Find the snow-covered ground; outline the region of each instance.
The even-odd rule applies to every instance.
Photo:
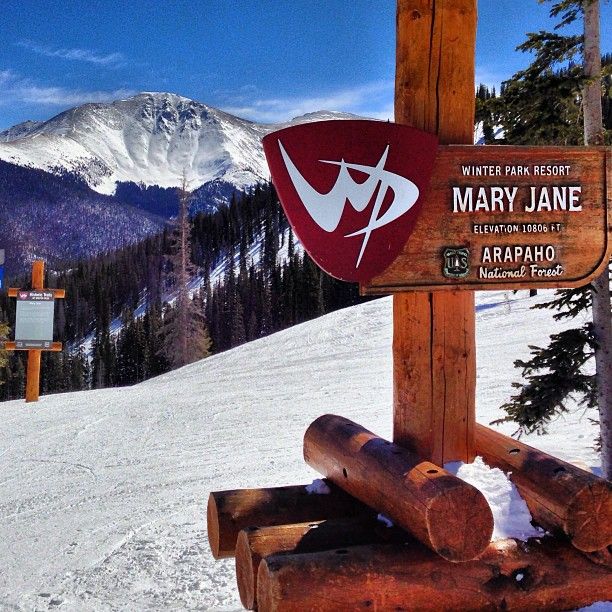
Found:
[[[245,345],[133,387],[45,396],[35,405],[17,401],[0,403],[0,610],[240,610],[232,560],[214,562],[206,538],[205,508],[209,491],[232,488],[271,486],[309,482],[317,476],[302,460],[301,446],[303,433],[312,420],[326,412],[339,413],[386,437],[391,436],[391,299],[385,298],[335,313]],[[535,299],[521,293],[491,292],[478,295],[478,419],[484,424],[501,415],[498,406],[511,395],[511,382],[519,377],[512,360],[528,355],[528,344],[545,344],[549,333],[561,328],[548,311],[530,311],[529,306],[546,295],[544,291]],[[582,411],[556,420],[549,436],[531,436],[526,442],[571,461],[579,460],[594,468],[599,460],[592,448],[596,431]],[[597,610],[612,610],[612,604],[598,604]],[[501,428],[508,434],[514,430],[511,424]]]

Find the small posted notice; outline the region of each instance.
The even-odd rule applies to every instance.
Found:
[[[51,347],[53,341],[54,295],[53,291],[19,291],[17,295],[15,337],[16,349],[47,349]]]

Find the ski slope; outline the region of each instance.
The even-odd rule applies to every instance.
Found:
[[[17,401],[0,403],[0,610],[110,611],[115,610],[240,610],[232,559],[214,562],[207,545],[205,515],[207,497],[210,490],[284,485],[310,481],[318,476],[302,461],[301,444],[303,433],[312,420],[326,412],[339,413],[386,437],[391,436],[391,299],[385,298],[325,316],[131,387],[45,396],[35,405]],[[511,395],[511,382],[519,377],[512,360],[529,355],[527,344],[545,344],[549,333],[562,329],[548,311],[532,311],[528,308],[547,294],[528,299],[527,293],[488,292],[478,295],[477,329],[478,351],[478,419],[484,424],[501,415],[497,407]],[[587,420],[592,413],[579,412],[556,420],[549,436],[531,436],[526,442],[566,459],[597,468],[599,460],[592,448],[597,430]],[[603,603],[592,608],[612,611],[612,605]],[[502,429],[511,434],[512,424]]]

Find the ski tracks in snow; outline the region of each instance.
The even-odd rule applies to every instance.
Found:
[[[311,481],[316,475],[303,461],[301,447],[304,429],[322,413],[334,412],[355,420],[383,437],[392,436],[391,299],[385,298],[331,314],[190,365],[133,387],[44,396],[36,406],[19,402],[0,403],[0,529],[0,610],[81,612],[183,610],[227,611],[240,610],[233,560],[214,561],[207,545],[205,511],[210,490],[288,485]],[[487,294],[477,315],[478,351],[478,417],[484,424],[499,416],[498,406],[509,397],[511,381],[519,378],[512,361],[528,356],[528,344],[544,344],[549,333],[560,330],[548,311],[528,311],[533,300],[500,292]],[[527,442],[568,459],[578,458],[593,466],[597,457],[590,449],[595,432],[585,417],[569,416],[553,425],[554,435],[528,438]]]

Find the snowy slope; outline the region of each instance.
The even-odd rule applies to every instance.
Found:
[[[308,423],[326,411],[342,414],[385,436],[391,436],[391,299],[385,298],[322,317],[129,388],[74,393],[43,397],[36,406],[15,401],[0,404],[0,609],[5,610],[236,610],[240,609],[232,560],[215,562],[209,552],[205,529],[205,507],[209,490],[293,484],[309,481],[317,475],[302,461],[301,440]],[[478,418],[483,424],[500,415],[498,407],[511,393],[510,383],[518,377],[511,362],[528,354],[527,343],[543,344],[551,332],[561,328],[546,311],[528,311],[534,300],[524,293],[490,292],[478,297]],[[597,466],[597,456],[591,448],[596,431],[581,412],[556,421],[549,436],[532,438],[526,441],[563,458]]]
[[[132,182],[163,187],[180,186],[184,173],[190,191],[215,181],[229,184],[240,190],[270,178],[260,141],[264,134],[289,124],[272,126],[253,123],[184,97],[169,93],[145,92],[133,97],[108,103],[90,103],[66,111],[44,122],[25,122],[0,133],[0,159],[20,165],[38,168],[51,172],[72,171],[85,179],[89,186],[100,193],[114,194],[116,182]],[[291,123],[300,123],[325,119],[353,117],[347,114],[322,111],[294,119]]]
[[[474,136],[473,140],[474,144],[479,145],[485,145],[485,140],[483,122],[478,122],[474,127]],[[503,127],[498,125],[493,127],[493,138],[496,140],[501,140],[504,138],[505,134]]]

